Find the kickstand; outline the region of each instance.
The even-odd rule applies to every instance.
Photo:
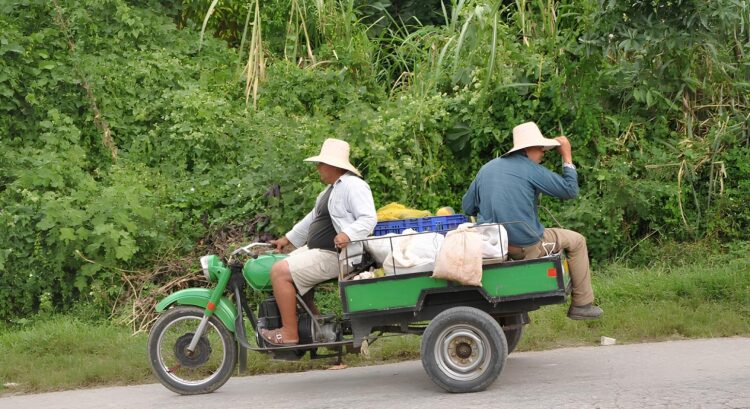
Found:
[[[334,364],[328,368],[326,369],[331,370],[338,370],[345,369],[349,366],[343,363],[342,357],[343,355],[343,351],[339,350],[338,354],[336,355],[336,359]]]
[[[342,365],[343,365],[343,349],[339,349],[338,353],[336,357],[335,365],[339,366]]]

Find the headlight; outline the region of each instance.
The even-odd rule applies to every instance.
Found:
[[[228,273],[228,271],[225,267],[221,260],[215,255],[207,255],[200,258],[200,262],[203,273],[206,278],[209,282],[214,282],[218,281],[220,275]]]
[[[200,261],[201,267],[204,275],[206,279],[210,282],[211,281],[211,277],[209,271],[209,258],[212,257],[208,255],[200,257]]]

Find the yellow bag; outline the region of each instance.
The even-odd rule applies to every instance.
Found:
[[[399,220],[403,219],[427,217],[433,215],[428,211],[408,208],[399,203],[392,202],[377,210],[377,220],[382,221]]]

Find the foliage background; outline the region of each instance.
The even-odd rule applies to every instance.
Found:
[[[0,3],[0,161],[0,319],[13,320],[41,310],[58,310],[82,300],[117,309],[132,285],[130,274],[201,249],[222,225],[248,225],[247,234],[281,234],[309,209],[322,186],[312,168],[300,160],[317,152],[325,137],[336,136],[352,143],[352,158],[372,187],[378,207],[394,200],[417,208],[460,207],[460,199],[479,166],[512,147],[511,128],[532,119],[549,135],[565,134],[572,140],[582,193],[576,201],[544,200],[545,220],[586,234],[593,259],[643,263],[660,256],[661,242],[706,240],[721,245],[750,240],[750,135],[748,101],[750,86],[750,12],[746,3],[728,0],[534,1],[387,2],[278,0],[259,4],[266,69],[255,108],[245,103],[243,67],[250,50],[241,35],[254,2],[222,0],[208,23],[208,34],[199,48],[199,32],[210,0],[91,0],[73,1],[11,0]]]

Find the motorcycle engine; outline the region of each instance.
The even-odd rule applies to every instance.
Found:
[[[327,315],[318,318],[318,326],[313,328],[317,330],[315,332],[315,341],[319,343],[327,343],[334,342],[340,339],[340,330],[339,325],[336,321],[334,315]]]
[[[274,297],[270,297],[260,302],[257,323],[258,329],[275,329],[281,327],[281,317]]]
[[[300,344],[321,343],[336,342],[340,337],[340,329],[334,315],[325,315],[317,318],[317,322],[314,322],[312,317],[304,309],[298,308],[298,331]],[[269,297],[261,302],[259,307],[257,324],[259,331],[262,329],[273,329],[280,328],[282,325],[280,314],[274,297]]]

